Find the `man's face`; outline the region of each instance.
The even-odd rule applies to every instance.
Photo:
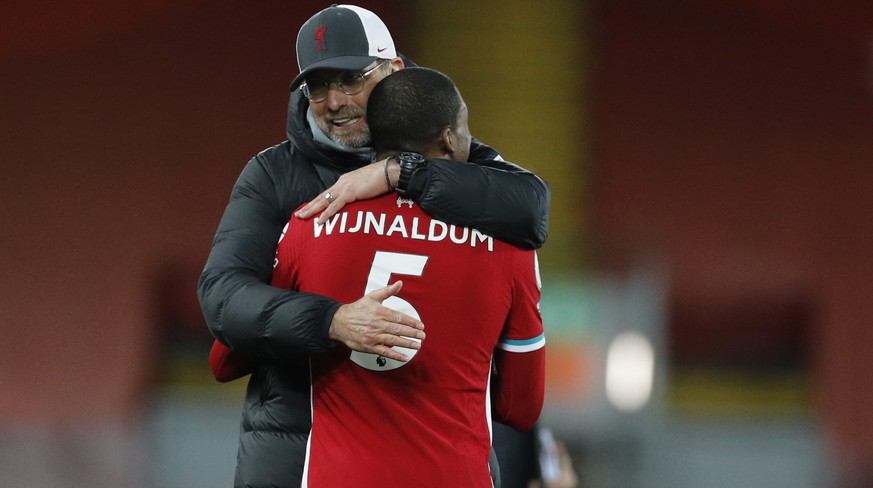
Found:
[[[468,118],[468,110],[466,105],[463,101],[458,116],[457,125],[455,132],[458,140],[456,153],[453,158],[458,161],[467,161],[469,158],[470,148],[472,137],[469,129]]]
[[[375,85],[389,73],[387,66],[382,66],[380,60],[361,71],[365,73],[378,65],[377,69],[364,76],[363,90],[352,95],[345,94],[335,82],[343,78],[344,72],[333,70],[321,70],[313,72],[306,80],[315,79],[328,82],[328,89],[326,98],[322,101],[310,103],[318,127],[333,141],[344,146],[356,148],[368,146],[372,143],[369,128],[366,122],[366,109],[368,98]]]

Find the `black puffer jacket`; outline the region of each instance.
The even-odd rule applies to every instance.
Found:
[[[232,349],[258,357],[258,367],[250,378],[243,409],[235,487],[297,487],[300,483],[307,438],[310,427],[310,387],[307,354],[325,351],[334,346],[328,335],[329,324],[340,303],[322,296],[278,289],[265,284],[270,281],[278,236],[295,208],[312,199],[336,181],[341,174],[372,162],[368,154],[353,155],[315,142],[306,119],[307,100],[296,90],[290,100],[287,134],[289,140],[261,152],[247,164],[236,183],[214,239],[213,246],[197,287],[203,313],[212,334]],[[545,241],[550,193],[546,182],[526,170],[501,160],[496,151],[474,140],[470,164],[433,160],[410,184],[411,193],[425,211],[448,223],[471,227],[524,248],[538,248]]]

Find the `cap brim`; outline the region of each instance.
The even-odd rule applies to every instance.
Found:
[[[304,80],[305,76],[311,72],[324,69],[348,71],[356,71],[364,69],[379,58],[375,56],[338,56],[310,64],[293,79],[291,86],[291,90],[297,89]]]

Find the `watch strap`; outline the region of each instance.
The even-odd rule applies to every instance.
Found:
[[[400,153],[397,158],[400,166],[400,173],[397,188],[397,192],[404,197],[409,195],[408,191],[412,176],[426,165],[427,161],[423,156],[417,153]]]

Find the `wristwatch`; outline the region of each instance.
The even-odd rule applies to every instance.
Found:
[[[428,162],[422,154],[411,152],[401,152],[397,157],[400,167],[400,173],[397,188],[397,192],[402,196],[409,196],[408,191],[410,182],[413,174],[417,171],[424,168]]]

